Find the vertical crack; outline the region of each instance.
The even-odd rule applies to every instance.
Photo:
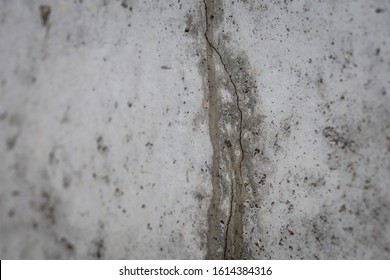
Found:
[[[214,45],[213,40],[213,36],[214,0],[204,0],[206,26],[204,36],[207,43],[207,58],[208,80],[210,99],[209,117],[210,121],[210,133],[213,149],[213,169],[212,173],[213,195],[209,211],[209,238],[208,243],[212,242],[214,244],[208,244],[208,253],[207,258],[221,258],[226,259],[242,257],[242,213],[243,180],[242,177],[242,164],[244,159],[243,140],[243,112],[240,106],[240,101],[237,86],[221,54]],[[217,84],[215,78],[215,68],[213,64],[213,54],[216,54],[233,88],[235,103],[239,115],[238,128],[239,132],[238,139],[239,155],[236,160],[234,154],[231,148],[231,144],[227,145],[230,156],[235,164],[233,173],[234,183],[230,185],[230,192],[228,213],[221,213],[222,196],[220,174],[221,157],[220,130],[218,126],[218,116],[215,115],[221,105],[221,102],[218,97]],[[227,219],[223,234],[218,234],[217,225],[212,224],[218,222],[219,217],[227,216]],[[223,238],[223,253],[217,253],[218,249],[218,237]]]

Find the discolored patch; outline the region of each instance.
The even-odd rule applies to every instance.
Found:
[[[255,79],[251,74],[251,67],[245,52],[232,51],[223,43],[230,40],[227,35],[217,44],[214,39],[214,21],[219,22],[223,16],[223,10],[220,6],[217,8],[214,1],[204,1],[205,8],[206,26],[204,36],[206,48],[207,75],[205,82],[208,93],[209,107],[209,131],[213,149],[212,181],[213,192],[208,214],[209,231],[208,236],[208,252],[206,258],[213,259],[248,259],[249,253],[245,240],[244,217],[248,216],[246,202],[254,199],[260,182],[264,185],[266,178],[266,174],[253,171],[253,157],[261,153],[258,143],[261,138],[263,128],[262,121],[263,116],[259,112],[257,97],[257,88]]]
[[[39,5],[39,9],[41,20],[42,26],[47,27],[48,27],[50,17],[51,13],[51,6],[47,5],[41,5],[40,7]]]

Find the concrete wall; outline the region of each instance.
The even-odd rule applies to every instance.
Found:
[[[81,0],[44,1],[0,0],[0,258],[5,259],[244,259],[390,259],[390,2],[385,0],[325,1],[293,0],[283,1],[241,1],[201,0],[197,1]]]

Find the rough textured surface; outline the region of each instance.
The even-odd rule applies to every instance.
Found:
[[[0,245],[2,258],[203,258],[206,244],[205,233],[207,229],[207,202],[211,193],[209,168],[212,151],[208,135],[208,122],[201,77],[197,66],[199,62],[197,42],[184,31],[194,7],[162,1],[150,3],[134,1],[94,1],[50,1],[43,4],[39,1],[1,1],[0,48],[2,66],[1,70],[0,175],[1,192],[0,203]]]
[[[291,0],[285,1],[224,1],[220,0],[178,1],[99,0],[57,1],[0,0],[0,54],[2,65],[0,72],[0,256],[4,259],[44,258],[159,259],[246,259],[390,259],[390,14],[390,3],[384,0],[328,1]]]

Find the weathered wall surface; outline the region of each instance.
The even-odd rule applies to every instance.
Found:
[[[134,259],[198,259],[202,258],[235,259],[287,259],[390,258],[390,2],[377,0],[337,1],[223,1],[219,0],[177,1],[100,0],[96,1],[16,1],[0,0],[0,17],[0,252],[0,258],[67,259],[71,258]]]

